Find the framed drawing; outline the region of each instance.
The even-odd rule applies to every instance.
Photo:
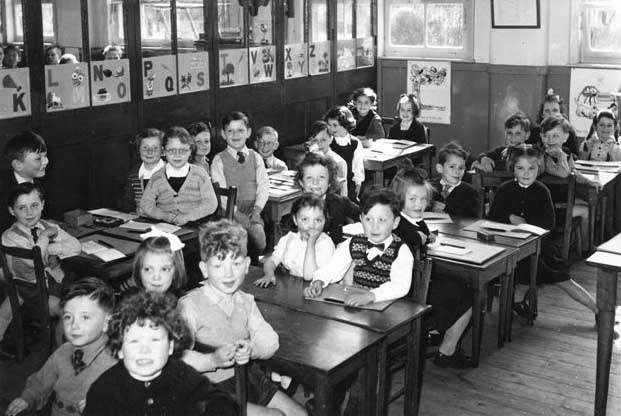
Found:
[[[540,28],[540,0],[491,0],[492,28],[507,29]]]

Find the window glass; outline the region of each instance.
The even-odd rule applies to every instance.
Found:
[[[261,4],[256,9],[251,5],[249,20],[249,46],[255,46],[270,45],[274,44],[273,37],[273,28],[272,7],[273,3],[269,2],[265,5],[261,2],[257,2]]]
[[[353,38],[353,0],[337,0],[337,39],[349,39]]]
[[[218,29],[219,43],[227,45],[238,45],[245,46],[244,12],[244,8],[240,4],[239,0],[218,0]]]
[[[304,29],[304,0],[292,0],[288,2],[289,6],[285,11],[285,44],[297,44],[305,42]]]
[[[327,0],[310,0],[310,14],[309,19],[310,37],[309,42],[322,42],[328,40],[328,19]]]
[[[621,57],[621,2],[614,0],[602,0],[598,1],[590,0],[583,0],[582,4],[581,39],[581,46],[583,54],[583,61],[588,62],[606,62],[606,59]]]
[[[426,8],[426,22],[425,22],[427,45],[429,47],[448,47],[459,48],[463,47],[463,35],[464,9],[462,4],[429,4]]]
[[[122,0],[88,0],[89,43],[90,47],[91,60],[95,61],[107,59],[112,60],[125,58],[126,51],[125,34],[125,27]]]
[[[371,0],[357,0],[356,5],[356,38],[363,38],[372,36],[372,4]]]
[[[2,6],[2,58],[0,62],[3,68],[13,67],[21,67],[26,66],[23,41],[23,30],[22,7],[21,0],[17,0],[12,2],[1,2]],[[5,51],[9,52],[8,55]]]
[[[172,52],[171,13],[171,6],[170,1],[154,0],[140,0],[140,20],[141,28],[142,56],[145,57],[170,54]]]
[[[46,2],[41,3],[43,18],[42,22],[44,37],[45,61],[46,65],[70,62],[79,62],[84,60],[84,56],[82,47],[81,10],[80,0],[65,0],[52,3]]]
[[[204,50],[205,36],[204,24],[205,24],[203,0],[184,0],[176,2],[177,11],[177,27],[178,53],[191,52],[198,50]]]

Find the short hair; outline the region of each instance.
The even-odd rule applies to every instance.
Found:
[[[129,327],[135,323],[141,326],[145,325],[147,320],[160,327],[164,328],[168,334],[169,340],[173,340],[175,353],[179,353],[189,347],[188,342],[190,338],[188,329],[183,318],[177,308],[177,298],[172,294],[141,291],[122,300],[118,306],[109,323],[107,333],[109,338],[107,344],[113,356],[118,357],[118,353],[122,347],[124,336]]]
[[[242,120],[247,128],[248,128],[250,124],[249,119],[246,114],[240,111],[232,111],[222,118],[222,128],[225,129],[232,121],[241,120]]]
[[[452,155],[456,156],[465,160],[467,160],[469,155],[467,151],[460,145],[453,141],[447,144],[441,148],[438,154],[438,161],[442,166],[446,162],[449,156]]]
[[[530,132],[531,126],[530,120],[523,112],[518,112],[513,114],[506,119],[504,123],[504,128],[509,129],[518,126],[525,132]]]
[[[363,87],[357,89],[353,91],[352,96],[352,101],[356,101],[360,96],[365,96],[369,98],[371,102],[372,106],[373,105],[377,103],[377,95],[375,91],[371,88],[369,87]]]
[[[164,146],[163,145],[163,139],[164,133],[160,130],[156,128],[147,128],[140,131],[135,137],[134,144],[135,142],[136,149],[139,153],[142,143],[143,139],[150,138],[154,138],[152,137],[158,138],[160,143],[160,147]]]
[[[329,186],[329,191],[335,192],[339,189],[339,185],[337,181],[338,175],[338,169],[336,163],[329,157],[322,154],[311,152],[307,152],[297,166],[297,171],[294,179],[296,183],[301,183],[304,175],[305,168],[316,165],[324,166],[328,170]]]
[[[324,199],[314,194],[310,193],[304,193],[293,203],[291,211],[291,216],[296,216],[301,209],[306,208],[316,208],[320,209],[323,213],[324,216],[327,220],[327,206]]]
[[[542,121],[540,125],[541,133],[543,134],[557,127],[561,127],[562,130],[566,133],[570,133],[573,129],[571,125],[567,119],[562,115],[553,115],[546,118]]]
[[[10,191],[8,197],[8,206],[12,208],[15,204],[18,198],[23,195],[28,195],[32,193],[32,192],[36,192],[42,201],[44,201],[45,197],[43,189],[39,185],[29,182],[26,182],[15,185]]]
[[[194,137],[203,132],[208,132],[211,136],[211,122],[207,121],[207,122],[198,121],[200,122],[195,122],[190,124],[187,128],[189,134],[193,136]]]
[[[115,296],[114,289],[104,281],[95,277],[85,277],[71,284],[67,291],[62,297],[60,305],[62,308],[71,300],[78,297],[86,297],[97,302],[100,307],[107,313],[112,313],[115,305]]]
[[[311,125],[309,134],[311,139],[312,138],[319,134],[320,132],[329,130],[328,129],[328,125],[325,121],[321,120],[317,120]]]
[[[330,119],[334,119],[344,128],[348,131],[353,130],[356,126],[356,120],[351,111],[345,106],[334,106],[326,113],[324,117],[324,121],[328,121]]]
[[[50,50],[57,49],[59,52],[59,61],[63,53],[63,48],[59,47],[61,46],[57,44],[53,44],[45,48],[45,60],[47,65],[47,55]]]
[[[389,187],[399,198],[402,205],[405,203],[405,195],[406,191],[409,186],[421,186],[425,188],[427,193],[428,202],[431,202],[434,193],[434,189],[427,179],[427,173],[425,170],[415,167],[410,159],[403,159],[400,163],[399,169],[398,169],[389,186]]]
[[[360,201],[360,210],[363,215],[368,213],[375,205],[384,205],[388,206],[395,217],[399,217],[402,206],[400,199],[394,191],[376,186],[372,186],[362,194]]]
[[[207,261],[214,256],[222,260],[230,253],[236,258],[241,256],[244,257],[247,255],[247,248],[248,238],[246,230],[238,223],[234,221],[226,219],[222,219],[214,222],[208,222],[201,226],[199,233],[200,255],[202,261]]]
[[[538,169],[537,175],[543,174],[545,167],[544,155],[542,150],[537,147],[531,145],[525,144],[520,145],[509,148],[508,154],[508,158],[506,166],[508,172],[513,173],[515,165],[520,158],[535,159]]]
[[[400,106],[404,103],[408,101],[411,103],[413,115],[414,117],[418,117],[420,114],[420,105],[417,97],[413,94],[405,94],[405,93],[400,95],[396,108],[397,117],[399,116]]]
[[[554,92],[553,88],[549,88],[540,106],[538,116],[538,121],[541,123],[543,120],[544,116],[543,112],[545,103],[556,103],[559,105],[560,113],[562,114],[566,114],[566,111],[562,97]]]
[[[261,138],[265,135],[272,135],[276,138],[277,142],[279,138],[278,133],[275,128],[274,128],[270,126],[261,126],[256,132],[256,140],[260,139]]]
[[[122,58],[123,53],[123,49],[121,46],[117,45],[110,44],[110,45],[105,46],[102,52],[102,54],[105,58],[105,55],[109,52],[115,51],[119,53]]]
[[[194,139],[188,132],[185,128],[178,126],[174,126],[167,129],[164,134],[162,141],[162,146],[165,147],[171,139],[178,139],[182,144],[186,144],[190,146],[190,149],[193,155],[197,146],[196,145]]]
[[[141,277],[141,271],[144,259],[147,253],[168,254],[172,256],[174,271],[171,286],[174,294],[180,294],[185,287],[187,278],[183,254],[181,250],[173,251],[168,238],[164,236],[150,237],[142,241],[136,252],[133,263],[132,274],[134,281],[139,288],[144,288]]]
[[[43,153],[47,152],[47,147],[45,142],[41,136],[31,131],[24,131],[13,137],[6,144],[4,152],[9,162],[16,160],[23,162],[27,153]]]

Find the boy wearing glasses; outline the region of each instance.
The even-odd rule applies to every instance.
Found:
[[[139,208],[141,199],[145,189],[150,179],[154,173],[164,167],[165,163],[162,159],[162,143],[163,133],[159,130],[155,128],[147,128],[138,133],[135,139],[136,148],[142,163],[135,166],[129,171],[123,195],[118,203],[118,208],[125,212],[135,212],[142,214]]]
[[[275,157],[274,152],[279,148],[278,133],[272,126],[264,126],[258,129],[256,138],[254,143],[258,153],[262,156],[265,168],[272,172],[280,172],[288,169],[285,162]]]
[[[189,159],[195,145],[193,139],[185,128],[179,127],[171,127],[166,132],[163,138],[163,145],[166,161],[165,167],[154,173],[148,183],[140,202],[140,208],[144,215],[176,225],[184,225],[190,222],[197,222],[214,212],[217,206],[216,196],[208,173],[202,168],[189,163]]]

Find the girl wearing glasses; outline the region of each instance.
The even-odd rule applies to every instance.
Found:
[[[159,130],[155,128],[147,128],[137,134],[135,141],[136,149],[141,159],[141,163],[136,165],[129,171],[123,195],[118,203],[119,209],[126,212],[136,212],[140,214],[140,201],[148,182],[155,172],[165,166],[162,156],[162,141],[163,133]]]
[[[140,207],[144,215],[173,224],[182,225],[200,220],[214,212],[217,206],[217,202],[209,174],[202,168],[188,163],[195,146],[195,142],[186,129],[181,127],[171,127],[165,133],[163,139],[163,146],[166,159],[165,167],[154,173],[147,185],[140,203]]]

